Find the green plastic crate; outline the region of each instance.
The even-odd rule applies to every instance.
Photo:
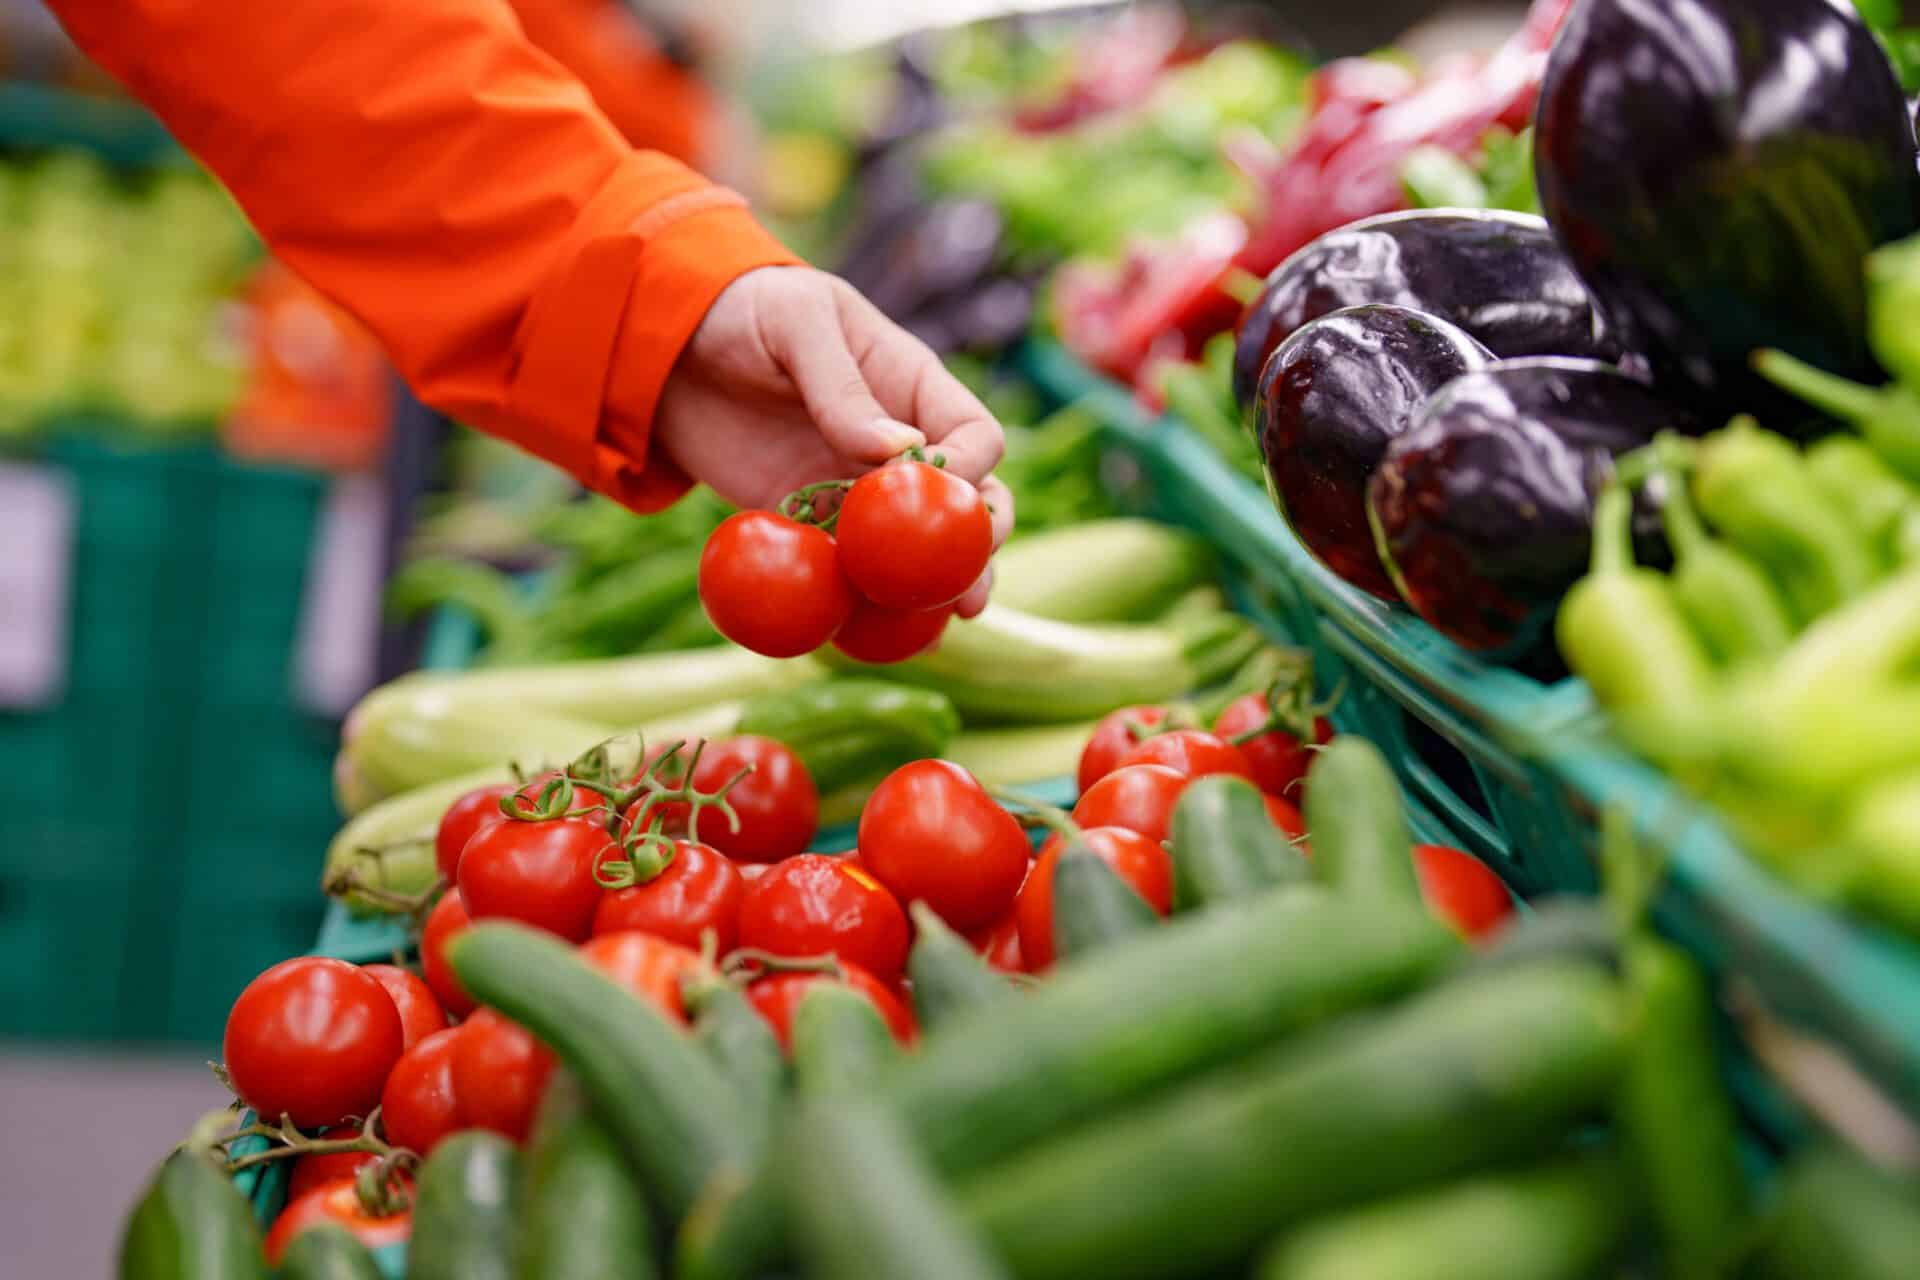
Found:
[[[1747,982],[1769,1013],[1840,1050],[1900,1106],[1920,1117],[1920,943],[1799,897],[1746,855],[1720,822],[1658,772],[1606,745],[1590,693],[1577,678],[1548,685],[1473,657],[1411,615],[1346,585],[1307,552],[1258,486],[1231,470],[1195,435],[1171,419],[1153,419],[1123,389],[1097,376],[1057,345],[1036,342],[1021,354],[1022,365],[1055,399],[1087,403],[1138,467],[1155,511],[1203,533],[1239,564],[1283,631],[1313,651],[1322,688],[1344,692],[1333,719],[1341,731],[1364,734],[1387,752],[1408,789],[1452,832],[1453,841],[1481,856],[1524,896],[1597,890],[1598,815],[1607,807],[1625,806],[1642,836],[1666,852],[1669,878],[1655,908],[1656,923],[1717,974]],[[1748,1062],[1735,1073],[1742,1099],[1775,1138],[1794,1137],[1803,1124],[1795,1108]]]

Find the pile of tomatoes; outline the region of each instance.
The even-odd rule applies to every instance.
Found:
[[[749,650],[772,657],[797,657],[829,644],[862,663],[896,663],[927,650],[937,642],[959,601],[985,572],[994,547],[992,514],[977,488],[934,464],[909,457],[873,471],[846,485],[815,486],[791,497],[779,511],[743,511],[723,522],[708,539],[699,568],[699,594],[708,616],[720,634]],[[821,524],[813,516],[829,488],[838,500],[837,510]]]

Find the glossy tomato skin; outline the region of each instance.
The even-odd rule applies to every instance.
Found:
[[[1217,774],[1229,774],[1255,782],[1252,765],[1241,751],[1215,734],[1197,730],[1175,730],[1148,738],[1122,757],[1121,766],[1141,764],[1160,764],[1193,778]]]
[[[681,976],[702,966],[698,952],[652,934],[635,930],[600,935],[581,945],[580,954],[589,963],[678,1022],[688,1021],[682,997]]]
[[[860,595],[890,609],[931,609],[956,602],[984,572],[993,549],[992,519],[978,490],[962,478],[925,462],[901,461],[862,475],[847,491],[839,512],[836,534],[841,565]]]
[[[404,1209],[392,1215],[377,1217],[368,1214],[361,1205],[354,1179],[344,1178],[321,1184],[288,1203],[274,1223],[264,1242],[264,1255],[269,1265],[277,1265],[294,1238],[308,1229],[329,1224],[343,1228],[370,1251],[408,1241],[411,1231],[411,1211]]]
[[[829,642],[853,610],[855,595],[840,565],[834,539],[822,530],[769,511],[743,511],[728,518],[711,534],[701,556],[698,593],[710,619],[723,636],[754,652],[773,657],[793,657],[808,653]]]
[[[854,660],[872,664],[889,664],[902,661],[934,648],[952,617],[951,607],[922,610],[888,609],[863,598],[857,601],[847,622],[834,637],[833,647]]]
[[[749,764],[754,769],[727,793],[740,822],[738,831],[732,830],[723,814],[710,809],[699,814],[695,837],[733,860],[744,862],[776,862],[804,851],[818,830],[819,797],[813,779],[798,756],[780,741],[755,735],[740,735],[708,743],[693,773],[694,787],[703,792],[715,791]]]
[[[435,854],[438,869],[449,885],[456,881],[460,856],[467,843],[480,828],[506,819],[499,809],[499,801],[514,791],[512,784],[499,784],[478,788],[463,795],[454,801],[443,814],[435,835]]]
[[[1016,913],[1010,910],[1002,920],[968,937],[975,948],[993,969],[1006,973],[1022,973],[1026,971],[1020,943]]]
[[[1289,800],[1271,793],[1265,793],[1264,800],[1268,815],[1274,826],[1293,840],[1302,840],[1307,833],[1304,817],[1300,810]]]
[[[1080,798],[1071,815],[1082,829],[1112,826],[1131,830],[1157,842],[1168,839],[1173,808],[1192,778],[1165,765],[1137,764],[1116,769],[1099,780]]]
[[[1512,896],[1498,876],[1472,855],[1451,847],[1419,844],[1414,850],[1414,866],[1423,897],[1430,909],[1467,937],[1477,941],[1491,937],[1509,920],[1514,911]]]
[[[446,943],[471,924],[458,890],[448,889],[430,911],[423,926],[420,947],[425,980],[445,1013],[454,1017],[463,1017],[474,1011],[475,1003],[462,987],[445,957]]]
[[[1173,895],[1172,859],[1160,844],[1130,830],[1108,827],[1083,831],[1084,843],[1161,916],[1170,915]],[[1016,918],[1022,959],[1030,972],[1039,973],[1051,967],[1054,960],[1053,877],[1064,846],[1059,836],[1051,837],[1042,849],[1016,905]]]
[[[737,866],[709,846],[688,840],[675,840],[673,858],[658,876],[644,883],[605,893],[595,913],[592,929],[594,936],[637,930],[695,949],[701,946],[702,933],[712,930],[719,955],[727,953],[736,945],[739,912],[746,886]]]
[[[904,967],[911,938],[907,918],[898,900],[866,870],[825,854],[802,854],[777,864],[749,887],[740,912],[739,945],[786,957],[815,957],[829,954],[865,969],[884,982],[898,978]]]
[[[480,1008],[457,1029],[451,1057],[452,1085],[464,1126],[488,1129],[521,1144],[528,1136],[539,1103],[555,1065],[554,1056],[529,1033],[490,1008]]]
[[[453,1059],[463,1028],[445,1028],[425,1038],[405,1052],[389,1074],[381,1097],[381,1122],[389,1141],[424,1156],[445,1137],[464,1126],[453,1076]]]
[[[1009,909],[1031,862],[1031,846],[1022,828],[966,769],[945,760],[918,760],[901,767],[882,781],[863,809],[857,835],[860,862],[903,904],[922,900],[955,929],[967,932],[1003,917]]]
[[[1237,745],[1252,767],[1256,784],[1269,795],[1285,796],[1297,805],[1303,797],[1304,780],[1313,755],[1311,747],[1284,730],[1273,730]],[[1221,712],[1214,723],[1214,734],[1229,742],[1265,724],[1270,716],[1267,695],[1255,693],[1237,699]],[[1324,717],[1316,717],[1313,728],[1316,745],[1323,745],[1333,738],[1333,728]]]
[[[379,1154],[369,1151],[354,1151],[302,1156],[295,1160],[287,1182],[286,1201],[291,1203],[319,1185],[342,1178],[354,1178],[361,1168],[378,1160]],[[359,1125],[332,1126],[318,1135],[326,1140],[358,1138],[361,1131]]]
[[[463,853],[459,871],[459,892],[471,919],[512,919],[577,942],[590,934],[594,915],[604,891],[593,873],[598,860],[615,855],[616,847],[604,826],[586,818],[563,818],[544,821],[507,820],[478,830]]]
[[[1100,779],[1118,767],[1121,759],[1138,744],[1131,731],[1133,723],[1151,729],[1164,723],[1169,712],[1166,707],[1154,705],[1136,705],[1111,712],[1099,721],[1084,748],[1078,765],[1077,786],[1083,794]]]
[[[406,969],[387,964],[362,965],[363,971],[376,978],[393,1000],[402,1020],[404,1049],[410,1049],[422,1039],[447,1027],[447,1017],[431,988],[421,977]]]
[[[222,1054],[236,1093],[268,1123],[285,1114],[299,1127],[310,1129],[336,1124],[349,1116],[364,1117],[378,1102],[380,1087],[405,1047],[400,1012],[379,981],[352,964],[320,957],[301,957],[279,963],[255,978],[235,1001],[226,1024]]]
[[[829,974],[813,972],[770,973],[753,981],[746,990],[747,998],[772,1027],[783,1050],[790,1053],[793,1016],[805,994],[816,983],[837,981]],[[867,997],[881,1014],[897,1041],[910,1045],[917,1035],[917,1025],[909,1007],[895,990],[855,964],[842,963],[844,983]]]

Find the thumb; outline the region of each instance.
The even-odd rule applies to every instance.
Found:
[[[926,441],[919,431],[888,416],[874,396],[851,349],[842,314],[829,295],[818,295],[816,304],[782,318],[787,369],[813,421],[828,445],[844,457],[870,464],[880,464]]]

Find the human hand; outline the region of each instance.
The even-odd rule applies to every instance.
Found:
[[[654,442],[681,470],[741,507],[773,508],[783,496],[807,484],[859,475],[919,445],[944,458],[947,470],[977,485],[992,509],[996,550],[1011,530],[1014,516],[1011,492],[990,474],[1005,449],[1003,430],[977,398],[949,373],[928,346],[898,327],[843,280],[807,267],[771,267],[745,273],[720,294],[671,371],[655,414]],[[992,568],[960,600],[959,614],[972,617],[985,606]]]

